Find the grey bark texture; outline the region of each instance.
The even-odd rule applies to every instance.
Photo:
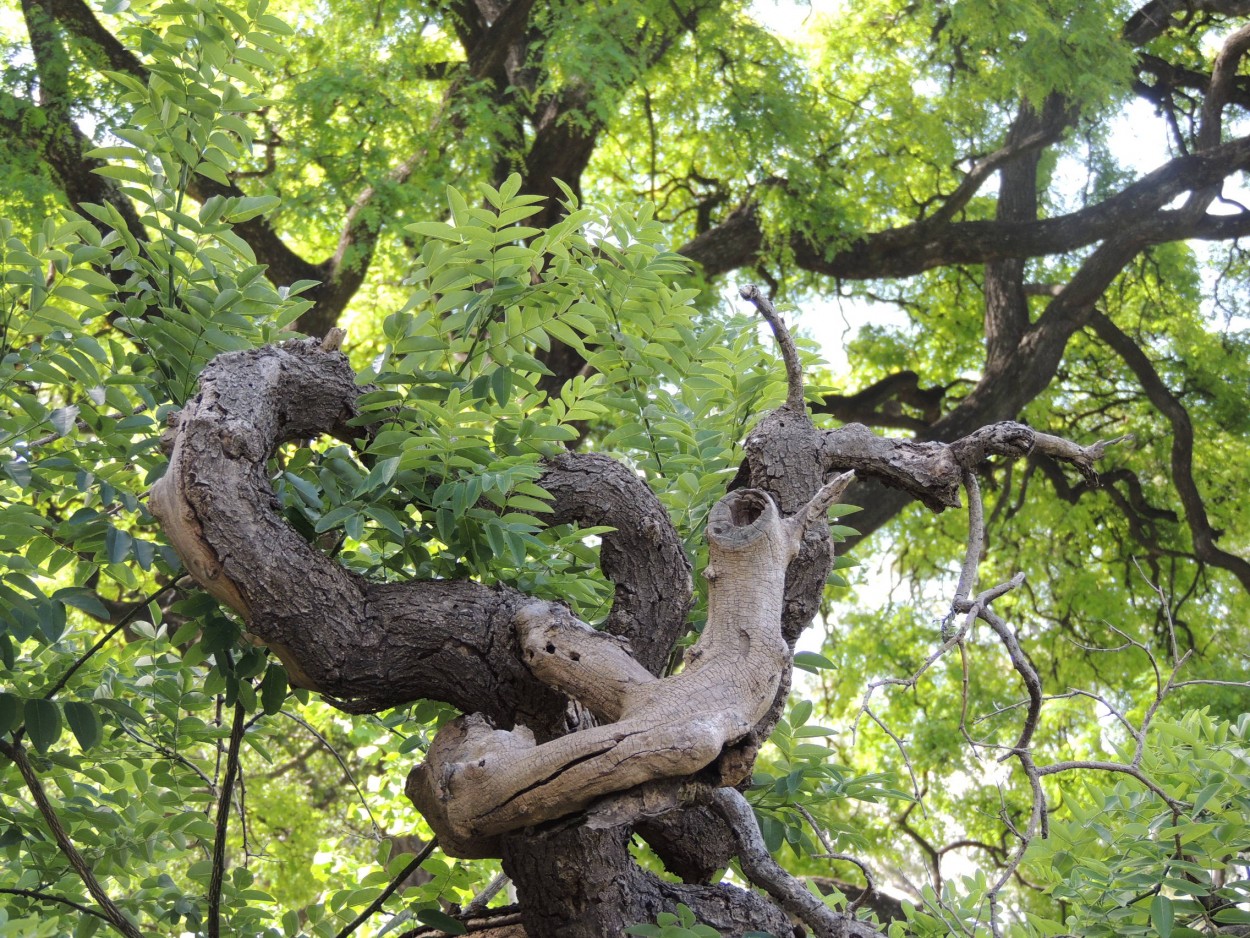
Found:
[[[356,403],[363,392],[344,356],[313,340],[293,340],[273,347],[221,355],[203,371],[199,394],[173,420],[165,442],[171,464],[151,492],[150,506],[192,575],[281,657],[294,683],[326,695],[348,710],[376,710],[428,697],[448,702],[466,714],[443,729],[407,789],[452,854],[501,857],[522,901],[522,921],[530,935],[607,935],[683,903],[727,936],[758,930],[787,935],[792,912],[819,934],[865,935],[874,931],[803,899],[803,888],[762,855],[754,817],[730,786],[748,778],[757,748],[772,730],[788,692],[793,644],[817,610],[833,557],[824,513],[856,474],[885,481],[938,510],[954,503],[962,469],[991,453],[1018,455],[1035,446],[1078,464],[1097,454],[1011,424],[994,425],[952,445],[883,440],[856,426],[820,432],[795,402],[765,416],[750,434],[740,475],[709,518],[709,623],[678,675],[661,674],[691,604],[691,570],[675,531],[659,502],[636,474],[604,455],[565,454],[549,462],[541,482],[554,497],[554,522],[613,526],[603,542],[600,565],[617,590],[604,632],[581,624],[560,604],[536,600],[508,587],[447,580],[374,583],[349,571],[308,543],[285,522],[269,481],[268,463],[279,445],[328,433],[351,442],[368,436]],[[643,834],[684,885],[666,882],[637,868],[626,849],[634,831]],[[735,886],[700,884],[734,856],[771,900]]]

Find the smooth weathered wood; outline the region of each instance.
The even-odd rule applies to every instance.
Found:
[[[785,578],[808,526],[816,522],[853,480],[849,472],[826,484],[796,516],[783,520],[769,494],[753,489],[733,491],[712,509],[707,530],[710,560],[704,574],[709,582],[708,621],[682,672],[656,680],[607,638],[548,616],[540,606],[527,607],[514,619],[530,669],[553,687],[582,700],[594,713],[617,720],[538,745],[529,729],[496,730],[478,716],[465,716],[441,729],[425,763],[411,774],[406,792],[434,827],[446,849],[472,856],[494,855],[493,836],[578,812],[602,796],[660,779],[689,776],[712,764],[727,747],[744,738],[771,709],[783,674],[789,671],[791,650],[782,633]]]

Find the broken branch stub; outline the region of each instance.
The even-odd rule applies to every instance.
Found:
[[[634,661],[619,643],[578,623],[556,606],[532,603],[513,618],[526,661],[539,680],[581,701],[598,716],[616,721],[536,745],[532,733],[521,725],[510,731],[494,729],[480,714],[461,717],[440,730],[424,764],[411,772],[406,791],[434,828],[448,853],[470,857],[495,855],[498,835],[579,812],[601,797],[659,779],[694,775],[715,762],[724,749],[745,737],[769,709],[792,656],[781,630],[786,572],[808,525],[823,521],[825,511],[849,485],[854,475],[846,472],[825,485],[799,513],[784,520],[769,495],[757,489],[736,490],[720,500],[709,515],[708,614],[706,627],[679,674],[656,679]]]

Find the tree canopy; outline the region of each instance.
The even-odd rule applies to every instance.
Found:
[[[1246,267],[1250,6],[1237,0],[789,3],[685,0],[311,4],[298,0],[0,0],[0,763],[0,934],[142,935],[629,934],[1161,935],[1219,934],[1250,922],[1250,695]]]

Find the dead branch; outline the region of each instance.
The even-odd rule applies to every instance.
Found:
[[[710,559],[704,574],[709,582],[708,621],[682,672],[657,680],[633,660],[620,644],[542,602],[525,607],[514,618],[523,655],[539,680],[583,703],[601,719],[615,721],[538,745],[527,727],[499,731],[477,716],[462,717],[440,730],[424,764],[411,774],[406,790],[453,855],[492,855],[494,836],[582,810],[599,797],[660,779],[686,777],[703,769],[751,731],[771,707],[792,654],[781,633],[785,575],[808,526],[819,521],[854,478],[846,472],[825,485],[799,514],[784,520],[767,494],[749,489],[732,492],[712,508],[707,531]]]

